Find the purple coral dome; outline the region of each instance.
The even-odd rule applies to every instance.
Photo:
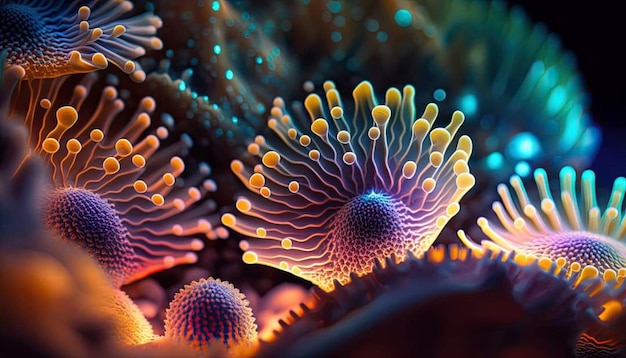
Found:
[[[0,103],[0,107],[8,120],[26,126],[29,130],[28,141],[31,149],[22,160],[35,156],[42,157],[50,174],[47,180],[49,202],[42,206],[42,214],[51,230],[66,240],[78,243],[102,263],[116,287],[177,265],[197,262],[196,252],[205,246],[200,236],[211,238],[227,236],[226,230],[216,225],[219,219],[210,215],[214,209],[214,202],[207,198],[207,193],[216,190],[216,184],[208,176],[211,169],[205,164],[197,162],[195,175],[182,178],[186,165],[184,158],[193,142],[183,135],[178,139],[169,135],[175,124],[168,122],[156,126],[151,116],[156,104],[152,97],[143,97],[134,110],[127,110],[115,87],[101,85],[98,75],[92,73],[74,78],[64,77],[48,80],[30,80],[28,87],[18,82],[26,73],[20,66],[15,66],[6,71],[2,92],[7,94]],[[94,95],[97,87],[102,88],[99,98]]]
[[[257,328],[252,311],[245,296],[229,283],[218,279],[208,278],[193,282],[187,285],[175,295],[166,312],[165,329],[165,337],[185,342],[195,348],[202,350],[208,349],[209,345],[215,342],[223,344],[229,349],[248,346],[256,342],[257,336]]]
[[[121,286],[125,279],[133,274],[137,264],[133,261],[135,254],[128,239],[128,233],[116,211],[104,200],[99,196],[88,190],[69,188],[54,189],[51,194],[44,212],[44,222],[46,226],[59,235],[62,239],[67,240],[80,247],[97,260],[107,274],[113,285],[117,287]]]

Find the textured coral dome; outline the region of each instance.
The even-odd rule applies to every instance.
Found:
[[[61,239],[71,242],[85,250],[100,263],[115,287],[121,286],[125,278],[131,276],[135,269],[134,252],[127,237],[128,233],[116,212],[107,201],[96,194],[87,190],[71,188],[55,189],[50,195],[47,205],[44,211],[44,221],[49,230],[59,235]]]
[[[248,301],[243,294],[229,283],[218,279],[209,278],[195,281],[181,289],[175,296],[166,312],[165,329],[165,337],[184,342],[197,349],[202,350],[208,349],[210,345],[216,342],[224,345],[230,350],[236,349],[252,345],[257,340],[257,325]]]
[[[344,104],[333,82],[325,82],[326,107],[318,94],[310,94],[303,103],[309,118],[298,109],[292,117],[282,97],[275,99],[267,125],[276,135],[258,136],[248,147],[249,153],[260,158],[261,163],[250,169],[237,159],[230,165],[233,171],[254,196],[242,194],[236,201],[237,215],[228,212],[222,216],[222,223],[251,238],[241,242],[244,262],[264,264],[284,270],[310,281],[326,290],[332,290],[335,280],[344,285],[352,274],[362,275],[371,271],[374,261],[394,255],[401,260],[410,252],[417,255],[425,252],[436,239],[445,225],[460,209],[459,200],[473,187],[475,180],[467,164],[472,151],[472,140],[467,136],[460,136],[454,148],[455,137],[464,121],[463,112],[455,111],[446,127],[437,127],[438,106],[428,103],[421,115],[417,115],[414,101],[415,89],[407,85],[401,90],[392,87],[386,91],[384,104],[379,104],[371,84],[364,80],[353,90],[354,106]]]
[[[16,49],[9,54],[9,58],[18,56],[27,58],[37,55],[46,57],[53,56],[45,44],[53,39],[51,34],[46,31],[44,21],[34,9],[30,7],[12,3],[0,6],[0,16],[3,20],[0,26],[0,32],[5,35],[0,38],[0,48],[5,49]],[[11,33],[11,37],[6,35]],[[20,53],[16,50],[21,49]]]
[[[605,271],[610,269],[618,271],[623,268],[626,268],[626,245],[607,236],[596,233],[583,231],[571,231],[569,232],[559,233],[531,240],[523,243],[519,245],[519,252],[526,252],[543,254],[555,260],[560,257],[564,257],[570,262],[578,262],[582,265],[593,265],[601,271]]]
[[[401,252],[405,248],[410,246],[420,238],[409,227],[402,225],[410,214],[410,211],[402,201],[395,199],[389,195],[372,192],[357,197],[345,204],[335,215],[330,226],[333,234],[333,245],[331,259],[335,264],[335,269],[346,272],[363,272],[368,270],[369,261],[373,252],[379,257],[388,257],[397,252]]]

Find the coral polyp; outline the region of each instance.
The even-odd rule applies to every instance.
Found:
[[[254,344],[257,338],[257,328],[253,314],[248,302],[244,295],[230,283],[216,279],[210,278],[192,282],[187,285],[175,295],[166,312],[165,329],[165,337],[183,342],[198,350],[207,350],[211,344],[223,344],[231,351],[243,349]]]
[[[482,241],[482,246],[473,243],[462,231],[459,236],[467,246],[479,252],[487,248],[524,255],[532,259],[545,257],[555,261],[561,266],[567,266],[570,271],[579,271],[583,266],[592,265],[608,280],[626,277],[626,246],[622,241],[626,235],[626,221],[623,216],[623,201],[626,190],[626,180],[622,177],[616,179],[605,209],[599,205],[596,197],[595,174],[590,170],[584,171],[581,176],[580,195],[576,191],[576,171],[571,167],[563,167],[560,172],[560,191],[552,193],[546,171],[542,169],[535,170],[534,177],[538,191],[538,199],[531,199],[520,177],[515,175],[511,177],[510,184],[514,191],[515,197],[506,185],[500,184],[497,189],[502,201],[493,203],[492,207],[501,225],[493,225],[484,217],[478,218],[478,224],[482,230],[492,241]]]
[[[363,82],[354,89],[354,116],[351,120],[332,81],[326,82],[324,86],[330,114],[326,113],[320,96],[310,94],[303,103],[311,119],[290,116],[281,97],[275,100],[267,125],[277,135],[272,137],[258,136],[248,148],[250,154],[260,157],[263,164],[250,169],[238,160],[232,161],[232,170],[255,196],[238,198],[236,205],[241,215],[224,214],[221,222],[252,239],[241,242],[244,262],[264,264],[289,271],[327,290],[333,289],[333,279],[345,284],[351,273],[363,274],[370,271],[375,258],[383,259],[393,254],[402,259],[408,251],[419,254],[427,250],[449,219],[459,211],[459,199],[475,184],[467,163],[473,148],[469,137],[461,136],[452,154],[447,151],[464,119],[462,112],[455,112],[447,127],[432,128],[439,109],[433,104],[428,104],[420,118],[416,118],[413,86],[405,86],[402,93],[394,87],[386,91],[385,104],[378,105],[371,84]]]
[[[212,238],[225,237],[227,233],[225,229],[213,226],[219,219],[210,216],[215,204],[205,196],[215,189],[215,183],[208,178],[209,166],[199,163],[195,174],[182,179],[186,164],[183,158],[193,143],[183,134],[180,139],[170,138],[171,123],[155,126],[150,115],[157,104],[151,97],[143,97],[135,111],[127,111],[114,86],[104,86],[98,99],[92,92],[92,86],[101,85],[96,74],[85,75],[76,83],[65,77],[52,80],[35,80],[19,83],[26,71],[17,65],[6,70],[3,92],[9,92],[0,105],[8,120],[24,124],[29,130],[28,140],[31,150],[25,157],[38,156],[44,159],[49,171],[48,194],[42,208],[42,216],[47,228],[64,240],[74,242],[96,258],[108,274],[113,285],[117,287],[158,271],[178,265],[196,262],[198,256],[193,252],[204,248],[203,240],[197,236]]]
[[[91,0],[82,4],[78,1],[62,1],[54,2],[37,0],[35,1],[1,1],[0,6],[0,50],[8,50],[7,63],[11,65],[20,65],[25,69],[29,78],[39,78],[56,77],[67,74],[96,71],[107,67],[109,61],[133,77],[136,81],[142,81],[146,76],[137,62],[132,61],[143,55],[147,49],[161,49],[162,42],[155,34],[162,24],[160,18],[150,13],[124,18],[133,8],[131,1],[109,0]]]
[[[119,285],[126,277],[130,277],[136,269],[136,264],[133,259],[134,252],[127,237],[128,233],[119,216],[109,203],[98,195],[88,190],[72,188],[61,188],[52,191],[44,209],[44,224],[52,231],[58,233],[60,237],[75,244],[85,250],[93,257],[98,257],[98,261],[115,285]],[[101,251],[114,252],[115,255],[106,254],[102,255]]]

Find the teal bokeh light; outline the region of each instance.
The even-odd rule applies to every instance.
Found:
[[[537,137],[533,133],[527,132],[522,132],[512,137],[507,146],[507,153],[511,158],[516,159],[531,159],[536,158],[540,156],[542,150],[541,145]]]
[[[531,172],[531,167],[528,162],[522,161],[521,161],[516,164],[515,169],[515,173],[521,177],[527,177]]]
[[[459,100],[459,105],[460,109],[466,116],[470,117],[476,114],[478,110],[478,102],[476,96],[472,94],[464,94]]]
[[[413,19],[412,18],[412,13],[405,9],[400,9],[395,12],[394,18],[395,22],[401,27],[406,27],[411,25]]]

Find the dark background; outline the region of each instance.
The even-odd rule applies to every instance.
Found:
[[[609,186],[617,176],[626,176],[626,56],[622,54],[626,49],[626,18],[619,8],[619,3],[606,0],[592,1],[531,1],[509,0],[509,4],[521,6],[532,21],[545,24],[550,31],[560,36],[564,48],[570,51],[576,56],[579,69],[587,89],[591,96],[591,110],[594,120],[601,130],[603,138],[600,148],[592,167],[597,173],[598,184]]]

